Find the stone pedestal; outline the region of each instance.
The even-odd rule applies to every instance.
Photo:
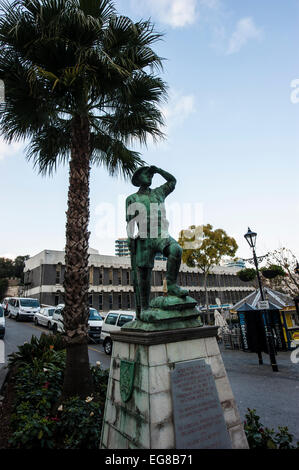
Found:
[[[171,373],[174,369],[176,364],[199,359],[203,360],[210,365],[221,405],[226,426],[233,449],[248,448],[248,444],[227,376],[216,339],[217,327],[199,327],[161,331],[152,331],[148,332],[127,329],[112,335],[113,345],[109,380],[102,431],[101,448],[108,449],[176,449],[174,414],[174,407],[171,388]],[[120,385],[120,375],[121,361],[130,361],[135,363],[134,380],[131,397],[125,403],[121,396]]]

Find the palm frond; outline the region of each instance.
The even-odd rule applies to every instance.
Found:
[[[11,4],[6,0],[0,0],[0,78],[4,80],[6,91],[6,102],[1,106],[0,131],[6,140],[29,139],[28,157],[42,173],[53,171],[58,163],[67,161],[71,146],[69,126],[75,116],[89,116],[94,146],[91,155],[92,162],[104,164],[111,174],[121,172],[122,166],[124,175],[130,174],[142,161],[138,153],[128,149],[127,144],[136,140],[146,144],[149,135],[156,139],[163,138],[162,130],[163,118],[159,105],[166,96],[166,86],[162,79],[147,71],[162,67],[162,60],[150,46],[161,38],[150,21],[135,22],[123,15],[117,16],[112,0],[16,0]]]
[[[91,138],[90,142],[91,146],[91,163],[105,167],[111,176],[121,175],[125,178],[130,177],[135,170],[140,166],[144,165],[145,163],[140,157],[138,152],[128,149],[121,140],[114,139],[110,135],[102,133],[91,133]]]
[[[44,126],[40,132],[35,134],[28,146],[26,148],[26,158],[33,161],[34,167],[38,169],[39,173],[44,174],[52,174],[60,163],[66,163],[68,160],[70,155],[71,141],[71,133],[70,126],[64,121],[58,121],[50,125]]]

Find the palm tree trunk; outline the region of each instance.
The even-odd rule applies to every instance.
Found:
[[[65,302],[64,315],[64,325],[66,336],[66,366],[62,396],[64,398],[77,395],[83,398],[91,394],[93,390],[93,384],[89,364],[87,339],[89,310],[88,303],[89,278],[88,271],[88,250],[89,234],[88,230],[89,216],[89,187],[90,165],[89,124],[87,118],[76,116],[73,120],[71,157],[70,161],[68,204],[66,226],[65,270],[64,285],[64,298]]]

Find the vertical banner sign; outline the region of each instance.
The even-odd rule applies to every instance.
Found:
[[[240,326],[242,340],[243,350],[246,351],[249,349],[248,346],[247,329],[246,325],[246,321],[245,314],[243,313],[238,313]]]

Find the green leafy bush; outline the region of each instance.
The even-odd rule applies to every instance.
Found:
[[[95,388],[95,395],[84,400],[74,397],[61,403],[60,407],[54,412],[60,399],[63,383],[66,355],[59,337],[52,336],[39,340],[35,337],[26,345],[19,347],[19,351],[12,356],[10,364],[14,372],[13,378],[14,382],[14,410],[11,418],[12,434],[10,441],[10,447],[28,449],[39,448],[98,449],[109,374],[108,370],[104,371],[97,367],[91,367]]]
[[[53,335],[42,333],[40,337],[32,336],[31,340],[18,347],[18,351],[9,355],[9,367],[16,365],[28,364],[32,363],[36,359],[40,359],[43,361],[52,361],[52,355],[53,351],[60,351],[65,349],[65,345],[63,337],[59,334]]]
[[[286,274],[281,266],[272,264],[272,265],[260,269],[260,270],[265,278],[270,279],[272,279],[278,276],[285,276]]]
[[[65,449],[99,449],[102,421],[102,408],[100,403],[93,397],[86,397],[86,400],[83,400],[78,397],[73,397],[65,402],[61,405],[59,414],[58,431],[59,435],[63,443],[62,446]]]
[[[56,447],[56,441],[55,436],[57,428],[57,420],[43,416],[42,416],[37,412],[33,414],[29,413],[26,413],[26,406],[20,406],[20,411],[23,410],[24,414],[20,414],[18,417],[18,427],[14,432],[10,441],[10,447],[15,448],[29,449],[38,448],[45,448],[52,449]]]
[[[244,282],[248,282],[254,280],[256,276],[256,270],[253,268],[247,268],[240,270],[237,274],[238,278]]]
[[[0,299],[2,299],[6,294],[8,287],[8,279],[4,278],[0,279]]]
[[[260,417],[256,413],[255,409],[252,410],[248,408],[248,412],[246,415],[246,420],[244,424],[244,428],[247,438],[250,449],[255,449],[259,448],[268,449],[292,449],[299,448],[299,444],[297,441],[297,446],[292,446],[293,437],[288,431],[288,427],[278,427],[279,431],[275,433],[274,430],[263,426],[260,422]]]

